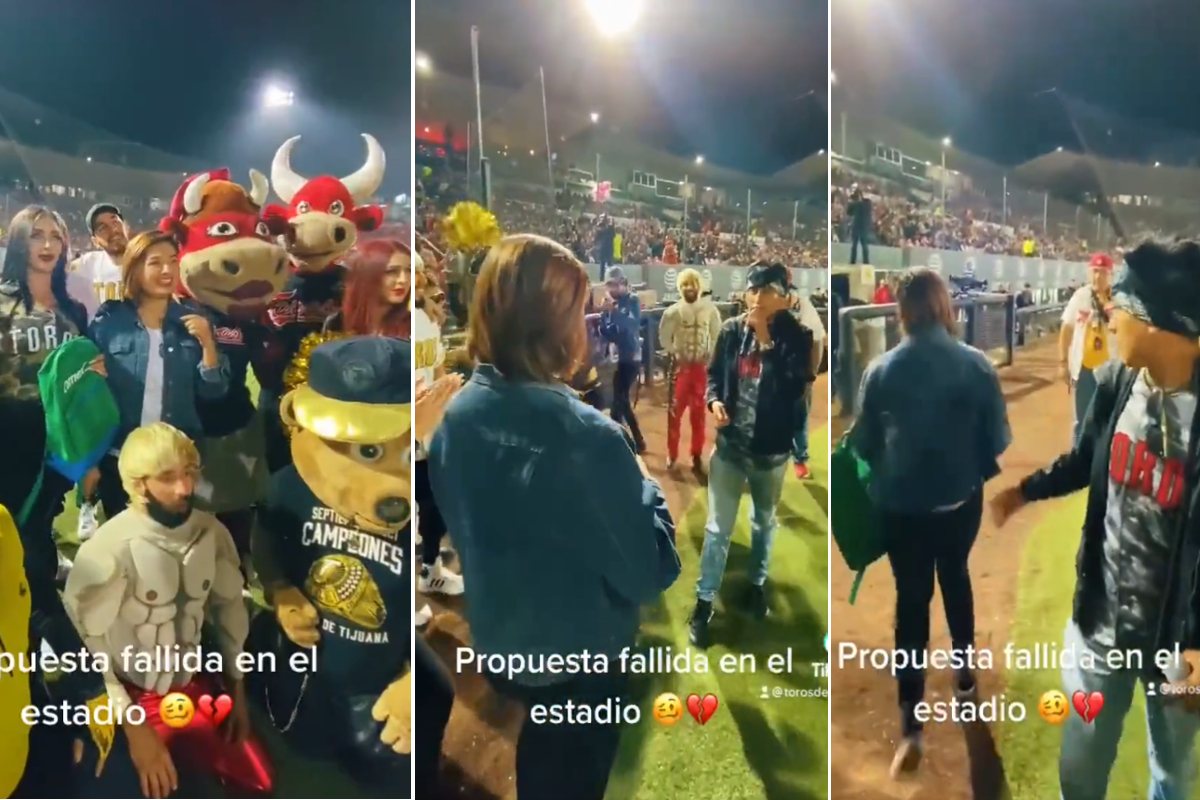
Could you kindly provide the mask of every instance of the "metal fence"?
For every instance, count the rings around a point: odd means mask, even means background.
[[[1029,346],[1058,330],[1065,305],[1053,304],[1016,309],[1014,297],[1003,295],[982,295],[953,301],[957,317],[959,338],[988,355],[998,368],[1013,364],[1015,350]],[[867,365],[875,358],[897,346],[901,338],[897,304],[858,306],[842,309],[839,314],[839,350],[832,354],[836,368],[834,391],[840,401],[841,417],[853,417],[857,412],[858,388]]]

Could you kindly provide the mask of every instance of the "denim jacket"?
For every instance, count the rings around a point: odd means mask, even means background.
[[[852,430],[852,442],[863,459],[873,467],[871,495],[877,506],[890,513],[924,514],[961,503],[999,472],[998,459],[1012,441],[1004,398],[996,370],[983,353],[951,337],[944,328],[928,328],[905,338],[898,346],[873,360],[864,374],[860,394],[860,414]]]
[[[181,319],[191,312],[179,303],[171,302],[163,324],[163,386],[162,419],[197,441],[204,435],[197,407],[197,399],[215,399],[224,395],[229,388],[230,370],[227,357],[222,354],[216,367],[208,369],[202,365],[202,347],[188,332]],[[113,448],[119,448],[128,433],[141,424],[146,376],[149,360],[150,335],[140,319],[135,305],[130,301],[108,301],[102,305],[89,329],[89,335],[104,355],[109,384],[120,411],[121,429]]]
[[[601,335],[606,341],[616,345],[619,363],[640,363],[642,357],[640,299],[636,294],[627,292],[615,299],[615,309],[602,312],[599,330]]]
[[[480,652],[531,655],[589,652],[614,656],[633,643],[640,624],[640,606],[656,601],[680,574],[674,523],[659,485],[642,474],[621,427],[583,402],[567,387],[507,381],[493,366],[483,364],[451,402],[429,448],[430,485],[449,530],[453,530],[471,600],[465,607],[475,646]],[[533,682],[546,677],[522,676],[517,682]]]

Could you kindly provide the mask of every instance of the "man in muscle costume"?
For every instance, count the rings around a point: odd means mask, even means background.
[[[241,797],[269,795],[273,781],[264,749],[249,736],[249,717],[239,660],[249,626],[237,549],[229,532],[213,515],[193,509],[193,495],[200,469],[199,451],[183,433],[162,422],[135,429],[128,437],[119,456],[119,473],[132,502],[129,508],[101,526],[93,538],[81,546],[64,593],[64,605],[90,651],[108,657],[107,689],[114,706],[123,713],[135,703],[146,712],[143,724],[133,724],[127,715],[106,767],[90,794],[117,797],[169,797],[180,788],[177,763],[199,770],[210,770]],[[221,729],[199,711],[188,727],[173,727],[159,715],[163,698],[174,691],[187,695],[199,710],[204,694],[214,699],[227,692],[234,703]],[[207,621],[215,633],[216,650],[201,650],[201,631]]]

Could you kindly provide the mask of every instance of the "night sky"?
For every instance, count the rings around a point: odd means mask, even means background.
[[[211,165],[268,167],[274,148],[291,134],[305,136],[295,152],[297,170],[344,172],[356,168],[366,152],[357,132],[375,133],[390,155],[386,187],[407,191],[411,129],[411,10],[408,3],[389,0],[105,0],[40,0],[0,5],[0,86],[129,140],[201,160]],[[264,88],[272,80],[284,81],[297,97],[296,106],[267,113],[260,105]]]
[[[535,80],[539,65],[545,68],[550,101],[565,97],[599,110],[606,120],[619,118],[653,143],[685,157],[702,152],[710,162],[757,173],[771,173],[827,146],[827,99],[828,20],[826,0],[649,0],[634,30],[617,40],[601,36],[579,0],[439,0],[417,4],[417,45],[440,69],[468,78],[471,74],[469,31],[472,24],[479,26],[482,82],[516,88]]]
[[[1194,81],[1200,67],[1196,35],[1200,28],[1200,4],[1192,0],[916,0],[831,0],[833,68],[846,89],[887,106],[895,116],[934,136],[951,135],[957,147],[1006,163],[1016,163],[1060,147],[1145,160],[1167,150],[1200,152],[1200,107]]]

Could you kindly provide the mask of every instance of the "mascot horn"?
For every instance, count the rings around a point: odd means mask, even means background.
[[[377,140],[369,134],[361,134],[367,145],[367,160],[359,170],[343,178],[324,175],[310,179],[297,174],[290,165],[291,152],[301,136],[290,138],[279,148],[272,163],[271,180],[276,193],[287,206],[271,205],[265,211],[265,217],[287,220],[296,238],[289,246],[289,252],[298,269],[315,272],[323,270],[336,262],[355,245],[358,231],[371,231],[383,224],[383,209],[369,203],[383,181],[386,162],[384,151]]]

